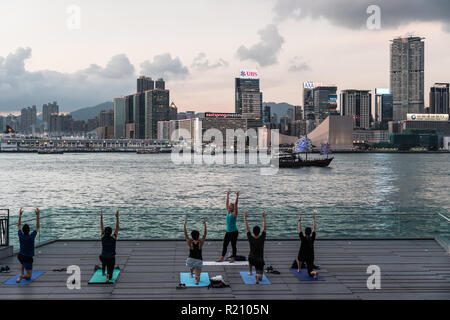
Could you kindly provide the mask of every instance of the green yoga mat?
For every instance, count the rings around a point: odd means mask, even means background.
[[[106,284],[106,274],[104,277],[102,274],[102,270],[100,269],[96,271],[89,281],[88,284]],[[109,280],[110,285],[111,284],[115,283],[120,272],[120,270],[118,269],[114,269],[112,279]]]

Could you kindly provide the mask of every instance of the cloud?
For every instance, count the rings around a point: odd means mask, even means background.
[[[294,57],[294,58],[290,60],[290,64],[291,64],[288,70],[290,72],[296,72],[307,71],[311,70],[310,66],[305,62],[299,62],[300,59],[298,57]]]
[[[280,51],[282,46],[284,42],[284,39],[279,33],[276,25],[272,24],[268,24],[264,29],[257,31],[260,37],[260,41],[249,48],[244,46],[240,46],[237,51],[237,55],[240,60],[252,60],[256,62],[261,66],[267,66],[272,65],[277,63],[277,56]]]
[[[170,53],[166,53],[154,56],[153,62],[147,60],[141,63],[141,74],[143,74],[157,78],[160,77],[164,78],[166,80],[171,80],[184,79],[188,76],[189,72],[188,68],[183,65],[179,57],[172,58]]]
[[[226,67],[230,64],[222,58],[218,58],[220,59],[216,61],[216,63],[210,65],[205,53],[201,52],[194,59],[191,65],[191,68],[204,71],[221,67]]]
[[[18,48],[15,52],[8,54],[5,58],[0,56],[0,112],[6,112],[15,111],[30,105],[38,105],[38,113],[42,104],[51,101],[56,101],[60,103],[62,111],[68,111],[106,101],[110,101],[115,97],[133,92],[135,84],[135,70],[126,55],[120,54],[112,57],[105,67],[93,64],[86,68],[72,73],[64,73],[50,70],[26,71],[25,62],[32,57],[32,50],[28,48]]]
[[[332,24],[348,28],[366,28],[367,18],[371,15],[366,12],[369,5],[376,5],[380,7],[381,19],[381,28],[393,29],[414,22],[438,22],[443,23],[445,31],[450,31],[449,23],[450,19],[450,1],[446,0],[379,0],[375,1],[371,0],[343,0],[337,1],[317,0],[313,1],[299,0],[277,0],[274,10],[275,14],[275,21],[279,22],[291,18],[297,20],[308,18],[316,19],[323,18],[331,22]]]

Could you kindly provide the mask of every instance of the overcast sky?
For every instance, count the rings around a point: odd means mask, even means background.
[[[238,76],[241,68],[258,69],[264,101],[286,102],[301,106],[302,82],[308,80],[337,85],[339,90],[351,88],[372,90],[377,87],[389,87],[389,39],[410,34],[425,37],[425,100],[427,106],[429,87],[435,82],[450,82],[450,0],[343,0],[339,1],[273,0],[167,0],[163,1],[141,0],[114,1],[98,0],[17,0],[0,2],[0,114],[36,104],[40,113],[43,102],[59,101],[62,111],[70,111],[132,93],[136,90],[136,77],[141,74],[154,77],[164,77],[172,100],[181,110],[234,112],[234,77]],[[366,11],[370,5],[379,5],[381,29],[368,29],[366,20],[373,14]],[[80,23],[78,27],[76,7],[80,9]]]

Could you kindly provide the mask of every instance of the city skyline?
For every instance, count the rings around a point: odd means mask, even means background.
[[[335,5],[331,2],[313,5],[304,2],[267,1],[226,4],[208,3],[191,8],[174,0],[167,4],[150,4],[162,10],[159,18],[154,15],[145,19],[142,12],[132,18],[125,15],[123,23],[101,25],[126,12],[125,4],[108,4],[109,11],[95,18],[91,15],[102,3],[92,4],[79,0],[81,25],[79,30],[68,30],[66,23],[70,13],[65,12],[71,3],[66,1],[50,6],[42,6],[26,1],[21,2],[36,10],[32,13],[21,12],[22,20],[13,21],[7,15],[0,23],[0,29],[15,32],[2,32],[3,45],[0,51],[0,113],[4,114],[33,105],[39,106],[49,101],[58,101],[62,110],[69,112],[82,107],[94,105],[134,91],[135,80],[140,74],[155,78],[163,77],[171,88],[173,101],[183,110],[232,112],[234,108],[234,78],[238,76],[240,69],[258,69],[260,76],[260,85],[265,101],[286,102],[295,105],[302,105],[302,82],[314,81],[337,85],[339,91],[345,89],[372,90],[379,87],[389,87],[389,44],[392,39],[410,34],[425,38],[425,92],[436,82],[450,82],[445,70],[450,70],[450,57],[445,54],[450,38],[447,3],[438,1],[418,1],[408,7],[400,1],[396,7],[383,0],[378,3],[381,9],[381,30],[369,30],[366,26],[368,1],[347,2],[350,11],[337,17],[330,12]],[[171,19],[169,7],[176,2],[186,14]],[[1,12],[11,12],[10,16],[21,8],[18,4],[1,3]],[[144,10],[151,5],[136,0],[135,6]],[[304,10],[304,15],[287,14],[291,5],[293,12]],[[157,31],[141,31],[146,25],[155,27]],[[406,19],[399,9],[403,7],[410,11]],[[153,36],[154,40],[142,43],[142,37]],[[425,105],[429,107],[429,96],[425,94]],[[358,15],[350,21],[343,21],[351,15]],[[36,30],[30,38],[29,30],[35,26]],[[201,17],[201,24],[191,20]],[[129,36],[122,44],[118,39]],[[322,8],[326,3],[331,9]]]

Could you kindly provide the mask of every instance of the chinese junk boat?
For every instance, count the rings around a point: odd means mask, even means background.
[[[298,140],[296,144],[292,150],[286,153],[283,153],[276,156],[280,168],[287,168],[310,167],[326,167],[330,164],[334,157],[328,157],[330,150],[328,144],[321,144],[321,154],[327,156],[324,158],[308,159],[308,155],[312,150],[312,146],[311,141],[306,137],[302,137],[304,138]],[[303,159],[300,155],[304,152],[305,156]]]

